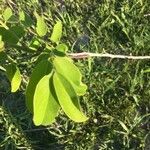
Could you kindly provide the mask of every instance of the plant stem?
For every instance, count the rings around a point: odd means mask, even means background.
[[[66,54],[72,58],[78,59],[82,58],[97,57],[102,57],[100,58],[104,57],[107,58],[111,58],[114,59],[112,58],[125,59],[132,59],[137,60],[150,59],[150,56],[139,56],[125,55],[117,55],[106,53],[93,53],[84,52],[80,53],[72,53]]]

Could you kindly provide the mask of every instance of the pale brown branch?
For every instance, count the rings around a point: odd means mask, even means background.
[[[117,55],[106,53],[93,53],[84,52],[80,53],[69,53],[68,56],[72,58],[78,59],[82,58],[97,57],[102,57],[100,58],[104,57],[107,58],[111,58],[114,59],[112,58],[125,59],[132,59],[137,60],[150,59],[150,56],[139,56],[125,55]]]

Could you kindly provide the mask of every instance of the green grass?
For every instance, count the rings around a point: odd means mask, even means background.
[[[32,61],[30,56],[24,52],[18,53],[12,50],[7,50],[10,55],[18,61],[24,78],[20,91],[14,94],[10,93],[9,84],[3,73],[0,73],[0,145],[0,149],[8,150],[21,149],[27,149],[44,150],[49,149],[68,150],[72,149],[77,150],[150,150],[150,93],[150,71],[145,72],[150,66],[150,60],[137,61],[133,60],[124,60],[104,58],[97,58],[86,60],[75,61],[82,72],[84,80],[88,87],[88,90],[85,96],[81,98],[81,104],[85,112],[90,118],[88,122],[80,124],[75,123],[71,121],[63,114],[57,118],[57,122],[47,127],[35,127],[32,121],[32,117],[26,109],[25,104],[24,92],[26,84],[26,79],[30,73],[32,66]],[[137,55],[149,55],[150,49],[150,16],[145,16],[145,14],[149,14],[150,0],[112,0],[111,2],[108,0],[79,0],[71,1],[51,0],[39,1],[35,0],[17,1],[9,1],[1,1],[1,9],[9,5],[16,12],[20,9],[25,10],[31,17],[35,8],[39,13],[43,13],[51,30],[58,17],[62,20],[64,28],[62,41],[68,44],[70,52],[79,52],[83,51],[103,53],[104,52],[116,54]],[[25,37],[26,41],[31,41],[30,36]]]

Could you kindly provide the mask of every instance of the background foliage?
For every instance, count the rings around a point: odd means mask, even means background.
[[[32,121],[32,117],[25,107],[25,103],[24,92],[28,78],[34,65],[34,56],[25,51],[17,51],[13,49],[6,49],[7,53],[18,62],[23,78],[20,90],[13,94],[10,91],[9,83],[4,74],[0,71],[0,149],[37,149],[41,150],[48,149],[95,149],[93,150],[104,149],[112,150],[129,149],[150,149],[150,100],[150,81],[150,60],[137,61],[133,60],[124,60],[101,58],[75,61],[82,72],[84,76],[84,82],[88,85],[88,90],[85,96],[81,98],[81,104],[86,113],[91,118],[88,122],[79,124],[71,121],[63,114],[57,118],[57,122],[47,127],[35,127]],[[35,19],[33,15],[34,10],[43,15],[50,31],[58,18],[62,20],[63,24],[63,34],[62,41],[68,44],[70,52],[80,52],[84,51],[91,52],[106,52],[115,54],[140,55],[149,55],[150,49],[150,16],[146,16],[149,12],[150,0],[112,0],[111,2],[108,0],[64,0],[44,0],[29,0],[23,1],[0,0],[0,12],[3,12],[8,5],[16,15],[20,9],[24,11],[31,17],[35,25]],[[27,44],[31,42],[34,30],[31,26],[28,33],[22,40]],[[39,52],[43,49],[41,45]],[[30,23],[30,20],[26,23]],[[49,39],[45,38],[45,41]]]

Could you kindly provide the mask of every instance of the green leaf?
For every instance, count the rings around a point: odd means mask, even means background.
[[[11,30],[6,30],[5,28],[1,27],[0,28],[0,34],[3,38],[3,41],[8,43],[11,44],[17,44],[19,40],[19,39],[15,33],[10,31]]]
[[[25,32],[23,27],[19,25],[17,25],[12,27],[8,30],[11,32],[15,34],[20,41],[20,37],[21,38],[24,36]]]
[[[67,92],[72,100],[72,101],[76,107],[80,110],[81,109],[78,97],[73,87],[72,86],[72,85],[65,77],[58,73],[57,74],[57,75],[64,87]]]
[[[41,44],[38,39],[34,38],[33,38],[29,46],[29,48],[35,51],[37,51],[37,50],[40,46]]]
[[[50,54],[46,52],[42,52],[37,58],[35,62],[35,64],[37,64],[42,61],[44,60],[48,60],[50,58]]]
[[[8,7],[4,10],[3,17],[6,22],[12,15],[13,14],[11,9]]]
[[[39,16],[36,12],[35,16],[36,15],[37,22],[36,26],[36,30],[38,34],[38,35],[42,37],[42,36],[46,35],[47,31],[47,26],[44,20],[43,16]]]
[[[50,40],[53,42],[58,43],[59,42],[62,35],[62,22],[61,21],[57,21],[55,25],[54,26],[52,34]]]
[[[87,87],[86,85],[81,82],[82,75],[81,74],[78,68],[73,64],[72,60],[66,57],[55,57],[53,61],[54,66],[56,70],[56,72],[57,72],[65,77],[72,85],[74,89],[78,96],[79,95],[84,95],[86,91]]]
[[[50,56],[51,55],[45,52],[44,52],[40,54],[37,59],[35,63],[36,64],[37,64],[43,60],[48,60],[48,59]]]
[[[13,24],[18,23],[19,22],[18,17],[19,16],[13,15],[12,15],[7,22]]]
[[[0,34],[3,38],[3,41],[9,44],[17,44],[21,37],[22,38],[24,36],[25,32],[23,27],[21,26],[15,25],[17,26],[10,27],[10,29],[8,30],[4,29],[6,28],[0,27]]]
[[[47,60],[43,60],[39,62],[35,67],[30,77],[30,79],[26,89],[26,103],[27,107],[29,110],[29,111],[33,112],[33,99],[36,87],[38,83],[43,77],[44,76],[48,74],[52,71],[52,64]]]
[[[6,69],[6,74],[8,78],[11,83],[11,92],[15,92],[19,89],[21,82],[21,75],[19,69],[16,65],[12,64],[11,64],[7,66]]]
[[[53,77],[54,88],[55,88],[56,93],[59,103],[63,110],[69,118],[76,122],[82,122],[87,121],[88,118],[75,106],[66,90],[60,80],[57,74],[55,73]]]
[[[19,19],[21,22],[21,24],[22,22],[24,26],[29,27],[32,25],[33,25],[34,22],[33,21],[30,16],[23,11],[20,11],[19,14]]]
[[[52,79],[51,81],[52,73],[50,73],[50,74],[43,77],[38,83],[35,90],[34,99],[34,116],[33,118],[35,125],[48,125],[54,122],[55,121],[55,117],[59,114],[58,113],[60,107],[56,100],[55,100],[56,98],[54,92],[55,92],[52,84],[53,84]]]
[[[60,44],[56,46],[56,50],[60,52],[63,52],[64,53],[68,51],[68,49],[67,45],[64,44]]]
[[[24,11],[20,11],[19,14],[19,20],[21,21],[25,21],[25,15]]]

